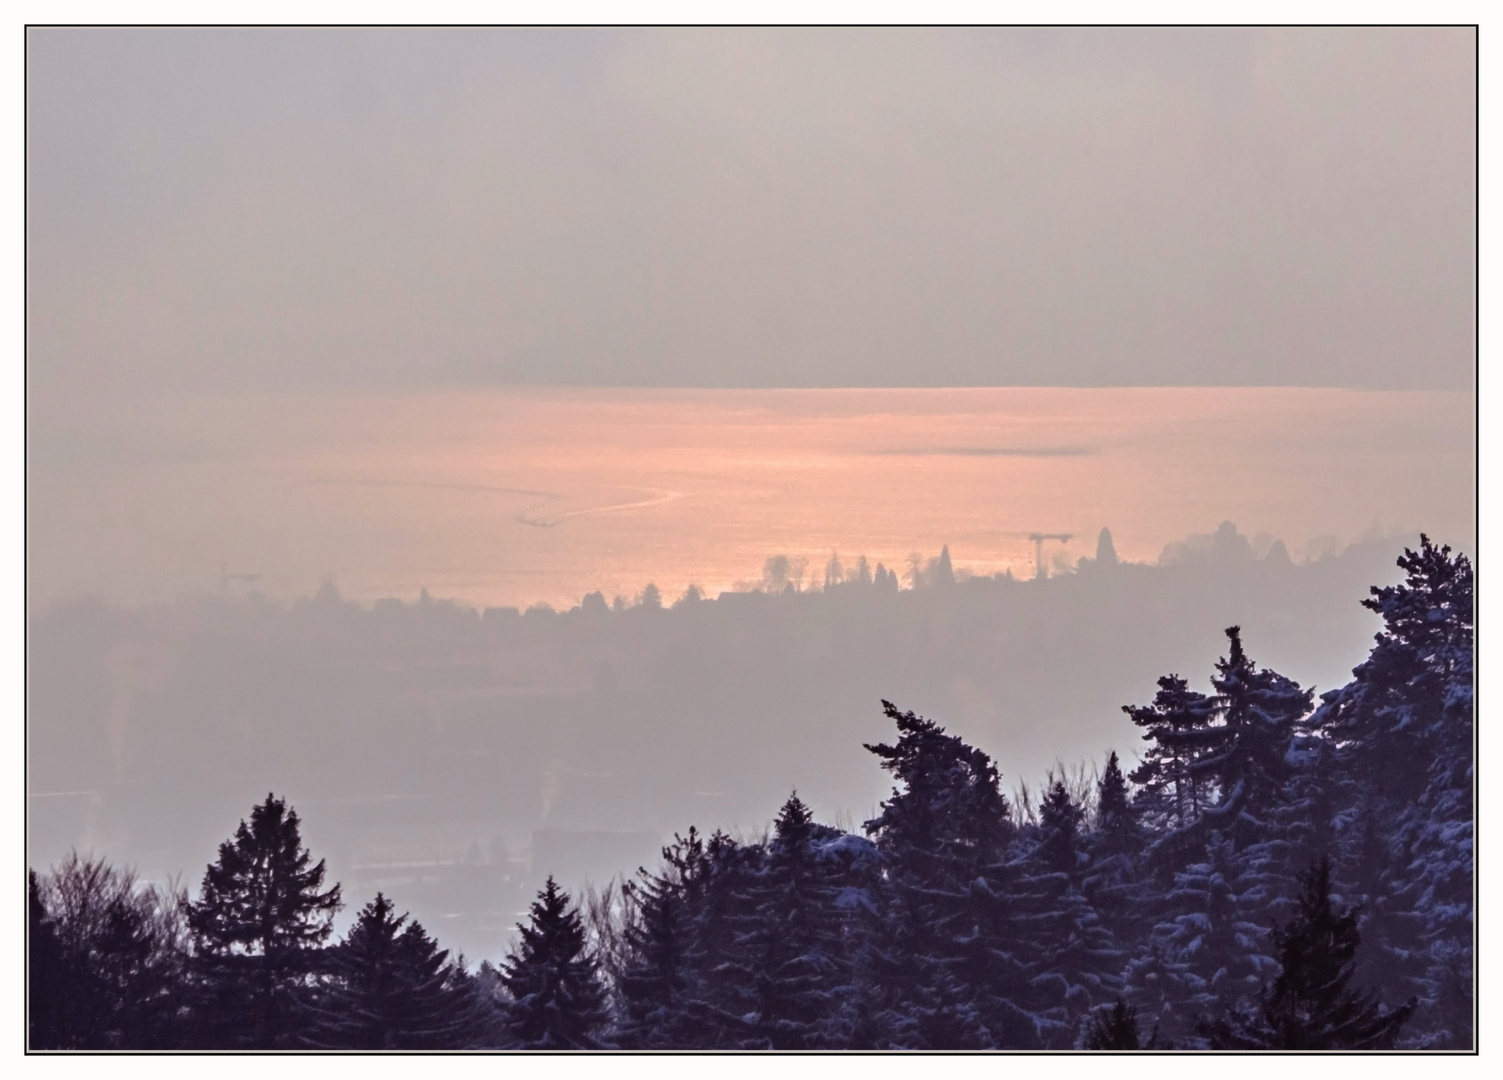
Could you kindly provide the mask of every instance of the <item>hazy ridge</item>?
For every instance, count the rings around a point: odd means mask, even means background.
[[[497,952],[535,882],[551,870],[571,886],[653,861],[658,843],[691,824],[761,830],[793,787],[822,817],[859,827],[888,789],[859,746],[884,733],[880,697],[929,714],[998,758],[1005,788],[1036,783],[1053,763],[1101,759],[1113,748],[1131,762],[1139,739],[1119,707],[1151,698],[1155,677],[1172,670],[1196,681],[1217,656],[1225,626],[1237,623],[1260,661],[1322,691],[1343,683],[1370,646],[1377,620],[1358,605],[1369,585],[1397,580],[1393,560],[1408,537],[1376,538],[1299,566],[1276,544],[1259,559],[1246,538],[1228,528],[1171,548],[1161,565],[1081,561],[1073,572],[1041,580],[947,576],[934,558],[909,581],[846,581],[815,591],[746,592],[613,609],[597,594],[569,611],[468,608],[448,601],[348,603],[331,587],[287,606],[252,597],[209,597],[135,608],[88,602],[60,606],[31,621],[28,859],[45,867],[72,846],[105,851],[153,876],[197,875],[228,828],[267,790],[286,795],[304,814],[310,843],[353,890],[386,888],[473,957]]]

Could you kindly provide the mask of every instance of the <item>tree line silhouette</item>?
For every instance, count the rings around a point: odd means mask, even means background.
[[[1149,704],[1123,706],[1147,742],[1138,766],[1126,774],[1114,752],[1093,784],[1054,775],[1036,806],[1007,799],[993,759],[930,720],[883,701],[897,738],[867,747],[896,783],[860,836],[818,823],[795,792],[758,841],[690,829],[663,850],[663,863],[579,906],[550,877],[503,964],[468,968],[379,892],[339,942],[329,940],[344,897],[302,843],[297,812],[270,794],[220,847],[197,892],[141,885],[130,872],[75,854],[47,875],[29,874],[28,1037],[31,1049],[1091,1049],[1319,1049],[1470,1048],[1473,1042],[1473,581],[1470,560],[1424,538],[1397,561],[1407,578],[1363,601],[1385,624],[1351,682],[1321,698],[1249,658],[1236,626],[1203,694],[1168,674]]]

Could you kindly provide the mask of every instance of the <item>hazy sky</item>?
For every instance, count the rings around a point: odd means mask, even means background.
[[[27,31],[27,646],[32,858],[43,866],[73,844],[187,878],[261,792],[293,797],[336,875],[368,863],[433,860],[498,837],[517,855],[538,827],[648,832],[764,823],[794,786],[823,814],[864,815],[891,786],[859,746],[889,735],[879,697],[930,713],[1002,760],[1009,784],[1137,740],[1120,710],[1170,669],[1204,677],[1235,620],[1260,659],[1326,690],[1362,659],[1376,619],[1358,603],[1419,528],[1474,549],[1475,223],[1476,34],[1473,30],[39,30]],[[743,597],[671,611],[480,616],[419,597],[572,607],[588,592],[738,588],[776,554],[804,560],[820,582],[832,549],[904,569],[948,546],[960,571],[1028,570],[1034,531],[1072,535],[1041,557],[1091,554],[1104,524],[1130,564],[1041,582],[980,581],[920,591]],[[719,388],[980,386],[1330,386],[1431,393],[1270,390],[719,392]],[[416,893],[425,922],[496,901]],[[1182,560],[1141,566],[1192,532]],[[376,881],[345,877],[362,901]]]
[[[518,382],[703,386],[1265,384],[1468,389],[1474,377],[1475,35],[1471,30],[660,30],[32,30],[27,34],[29,385],[69,393],[426,387]]]

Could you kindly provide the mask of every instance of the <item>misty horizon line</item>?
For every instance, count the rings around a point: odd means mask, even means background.
[[[218,592],[205,588],[186,589],[153,600],[119,601],[91,593],[49,599],[36,614],[82,604],[99,604],[124,610],[167,606],[184,601],[228,599],[286,606],[321,599],[352,605],[367,612],[394,607],[440,606],[481,615],[562,615],[589,610],[619,613],[640,608],[677,609],[692,603],[709,603],[728,597],[798,595],[815,595],[840,586],[887,588],[893,592],[910,592],[972,581],[1027,583],[1071,577],[1100,560],[1104,538],[1108,565],[1161,570],[1222,551],[1261,561],[1285,562],[1300,569],[1339,556],[1360,545],[1403,536],[1419,537],[1420,530],[1375,523],[1345,545],[1329,534],[1313,538],[1296,557],[1282,539],[1260,531],[1249,536],[1240,532],[1232,521],[1225,521],[1213,532],[1191,534],[1164,545],[1155,561],[1136,560],[1117,556],[1109,526],[1099,530],[1096,555],[1082,554],[1070,562],[1067,551],[1051,552],[1043,572],[1015,574],[1010,566],[988,574],[954,562],[947,542],[936,556],[926,558],[916,549],[908,554],[901,570],[859,555],[847,566],[835,548],[822,569],[812,564],[808,557],[780,553],[766,557],[760,579],[738,579],[713,595],[692,580],[672,602],[653,581],[630,596],[619,594],[607,601],[603,588],[589,590],[573,605],[561,607],[545,599],[522,605],[488,604],[456,595],[434,596],[424,584],[410,602],[395,594],[363,599],[341,593],[336,575],[327,573],[318,589],[279,596],[257,587],[261,572],[229,572],[225,563],[206,576],[220,580]],[[936,582],[941,563],[949,566],[950,581]],[[402,484],[398,486],[470,487],[479,485]],[[245,586],[236,592],[229,587],[233,581]]]

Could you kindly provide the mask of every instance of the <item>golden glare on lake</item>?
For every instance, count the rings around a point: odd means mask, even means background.
[[[1153,562],[1166,545],[1231,520],[1258,544],[1280,539],[1296,559],[1351,542],[1371,530],[1425,529],[1469,544],[1475,527],[1474,398],[1464,394],[1300,389],[1003,389],[723,390],[514,389],[334,398],[196,400],[96,421],[90,437],[109,452],[67,454],[68,432],[42,430],[29,448],[29,572],[33,603],[92,593],[128,601],[223,588],[292,597],[332,580],[348,598],[413,597],[420,588],[482,606],[573,605],[594,589],[631,599],[652,581],[669,602],[694,582],[710,594],[753,585],[770,555],[788,555],[806,587],[820,585],[833,553],[848,570],[861,555],[906,574],[913,558],[932,559],[945,544],[962,573],[1034,575],[1033,532],[1070,535],[1043,548],[1055,571],[1095,551],[1098,532],[1109,526],[1121,559]]]

